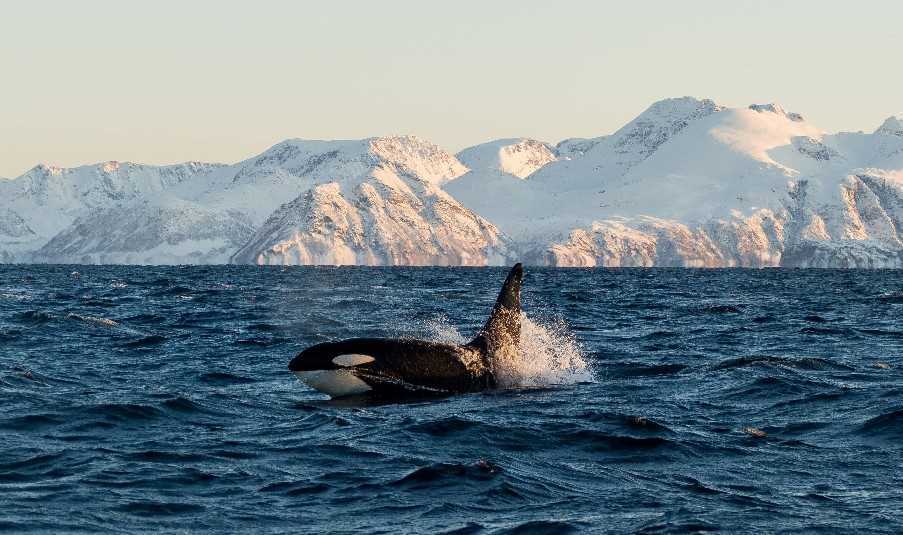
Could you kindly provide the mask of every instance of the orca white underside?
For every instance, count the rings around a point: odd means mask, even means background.
[[[363,394],[372,390],[370,386],[355,375],[351,370],[321,370],[303,371],[295,372],[300,380],[312,388],[335,398]]]

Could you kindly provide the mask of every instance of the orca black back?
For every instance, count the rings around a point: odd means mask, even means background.
[[[486,324],[471,342],[463,346],[414,339],[370,338],[356,338],[314,345],[299,353],[289,364],[289,369],[308,385],[335,398],[365,394],[397,397],[407,395],[444,394],[485,390],[496,386],[494,367],[499,360],[516,356],[520,335],[520,293],[523,271],[521,264],[516,264],[508,274]]]

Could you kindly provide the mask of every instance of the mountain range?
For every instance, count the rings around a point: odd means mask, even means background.
[[[343,141],[286,140],[249,159],[230,165],[194,162],[159,167],[114,161],[72,168],[38,165],[16,179],[0,180],[0,262],[151,264],[249,263],[254,264],[481,265],[509,263],[517,259],[533,265],[570,266],[788,267],[903,267],[903,120],[892,116],[873,132],[826,133],[799,115],[774,104],[732,108],[707,100],[685,97],[657,102],[613,134],[592,138],[571,138],[555,144],[524,138],[501,139],[470,147],[455,155],[412,135]]]

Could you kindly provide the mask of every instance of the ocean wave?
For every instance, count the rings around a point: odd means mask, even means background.
[[[674,518],[670,515],[665,514],[665,519],[652,521],[648,522],[637,528],[634,532],[638,534],[649,535],[681,534],[690,533],[695,533],[716,532],[721,530],[717,524],[710,522],[698,517],[688,516],[684,518]]]
[[[239,346],[248,346],[269,347],[286,343],[291,341],[287,338],[278,337],[268,338],[258,338],[244,338],[233,341],[233,344]]]
[[[828,387],[828,384],[802,378],[767,375],[748,382],[733,385],[723,390],[722,397],[726,399],[772,399],[779,396],[795,396],[809,393],[813,389]]]
[[[891,291],[882,293],[874,297],[874,300],[881,302],[887,303],[898,304],[903,304],[903,291]]]
[[[723,314],[737,314],[742,313],[743,305],[719,304],[714,305],[709,305],[701,308],[699,311],[704,314],[712,314],[716,315]]]
[[[71,452],[65,449],[51,453],[42,453],[30,456],[22,460],[14,461],[0,462],[0,483],[8,483],[12,484],[33,482],[64,478],[72,474],[67,468],[72,462]]]
[[[581,421],[598,422],[602,422],[625,427],[634,430],[657,433],[672,433],[671,429],[649,417],[623,414],[604,411],[598,411],[592,410],[579,413],[575,416]]]
[[[598,373],[602,376],[609,378],[635,378],[644,377],[667,376],[678,374],[689,368],[689,366],[684,364],[648,364],[636,362],[616,362],[612,363],[597,364]]]
[[[193,289],[186,286],[176,285],[153,291],[148,293],[149,296],[158,297],[188,295],[192,293]]]
[[[225,372],[208,372],[198,376],[198,380],[203,383],[220,386],[252,383],[256,381],[250,378]]]
[[[754,355],[734,358],[726,359],[714,365],[711,369],[718,370],[722,370],[761,365],[771,367],[775,366],[806,370],[852,370],[853,368],[843,363],[817,357],[786,357],[766,355]]]
[[[822,403],[835,402],[847,396],[851,395],[855,392],[850,389],[839,390],[841,391],[822,392],[795,399],[781,401],[773,404],[771,408],[792,407],[796,407],[803,405]]]
[[[125,460],[132,461],[158,463],[195,463],[208,461],[209,457],[201,454],[187,453],[173,451],[148,450],[142,451],[125,453],[118,455]],[[210,478],[204,478],[206,481]]]
[[[280,329],[280,326],[274,324],[266,323],[253,323],[246,327],[248,330],[260,332],[274,332]]]
[[[476,428],[481,427],[481,423],[465,419],[460,417],[454,416],[450,417],[418,423],[406,427],[406,430],[420,433],[424,433],[429,435],[439,437],[453,435]]]
[[[207,408],[187,398],[180,396],[178,396],[173,398],[167,399],[161,404],[164,409],[180,413],[216,413],[218,412]]]
[[[144,313],[140,313],[125,317],[123,321],[133,324],[140,323],[158,324],[163,323],[168,319],[168,317],[160,314]]]
[[[501,529],[494,532],[499,535],[554,535],[576,533],[580,531],[581,524],[564,521],[552,520],[531,520],[514,525],[514,526]]]
[[[870,437],[880,438],[898,441],[903,441],[903,408],[899,408],[881,414],[866,421],[861,426],[861,432]]]
[[[181,502],[143,501],[134,501],[116,507],[117,511],[130,515],[145,517],[173,516],[192,515],[201,513],[205,510],[204,506],[189,503]]]
[[[420,488],[426,486],[443,485],[458,485],[473,482],[484,482],[489,481],[501,475],[503,469],[489,461],[483,459],[470,464],[452,463],[437,463],[418,468],[391,483],[393,487],[412,489]]]
[[[69,320],[75,320],[90,324],[99,325],[109,327],[114,327],[119,326],[119,323],[114,320],[107,318],[97,316],[83,315],[73,313],[69,313],[65,318]]]
[[[856,333],[855,331],[845,328],[828,328],[806,327],[798,331],[802,334],[819,335],[839,335],[850,336]]]
[[[145,421],[152,420],[164,417],[165,413],[158,408],[148,405],[133,403],[103,403],[93,405],[83,406],[76,408],[76,412],[82,417],[91,416],[97,416],[115,422],[126,422]]]
[[[0,342],[8,342],[16,340],[20,338],[24,331],[18,329],[14,329],[0,328]]]
[[[873,336],[893,338],[903,338],[903,331],[895,330],[875,329],[869,328],[864,329],[857,329],[857,332],[868,335]]]
[[[0,266],[0,281],[18,281],[26,270],[34,280],[11,283],[33,299],[0,299],[0,479],[5,513],[0,529],[37,532],[174,531],[195,528],[217,532],[273,531],[418,533],[651,532],[894,531],[899,522],[894,468],[903,438],[903,385],[893,291],[903,286],[902,271],[664,270],[530,270],[524,286],[524,347],[508,369],[512,381],[485,393],[405,401],[331,400],[302,387],[286,369],[287,360],[311,343],[370,334],[411,336],[460,344],[482,326],[497,291],[497,271],[480,269],[306,268],[80,266],[81,278],[70,278],[71,266]],[[842,334],[799,333],[806,327],[838,329]],[[450,290],[421,295],[419,288],[433,286]],[[332,308],[333,298],[346,301],[343,311]],[[704,309],[735,305],[740,312]],[[128,287],[110,288],[111,281],[127,281]]]
[[[271,483],[260,488],[258,492],[269,493],[276,493],[291,497],[306,496],[320,494],[330,491],[332,487],[324,483],[296,482],[283,481],[281,482]]]
[[[37,310],[31,310],[17,313],[12,316],[12,320],[21,323],[31,326],[35,326],[51,322],[56,319],[55,315],[49,312]]]
[[[5,429],[17,431],[31,431],[43,429],[49,427],[55,427],[67,421],[59,415],[53,414],[31,414],[26,415],[0,419],[0,429]]]
[[[26,292],[16,291],[11,291],[7,290],[5,291],[0,291],[0,300],[19,301],[27,301],[32,299],[33,297],[30,293]]]
[[[685,448],[674,440],[658,436],[635,436],[615,434],[595,430],[583,429],[562,434],[562,438],[570,445],[587,448],[594,451],[632,455],[639,452],[654,450],[667,450],[675,452],[682,452]]]
[[[167,338],[161,335],[148,335],[136,340],[131,341],[123,344],[123,347],[132,348],[150,347],[160,345],[166,342]]]

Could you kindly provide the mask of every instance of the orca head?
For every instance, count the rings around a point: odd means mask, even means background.
[[[289,370],[293,372],[307,385],[334,398],[364,394],[372,390],[371,386],[358,375],[357,370],[365,368],[375,362],[375,358],[370,355],[351,352],[338,343],[326,343],[313,346],[303,351],[289,362]]]

